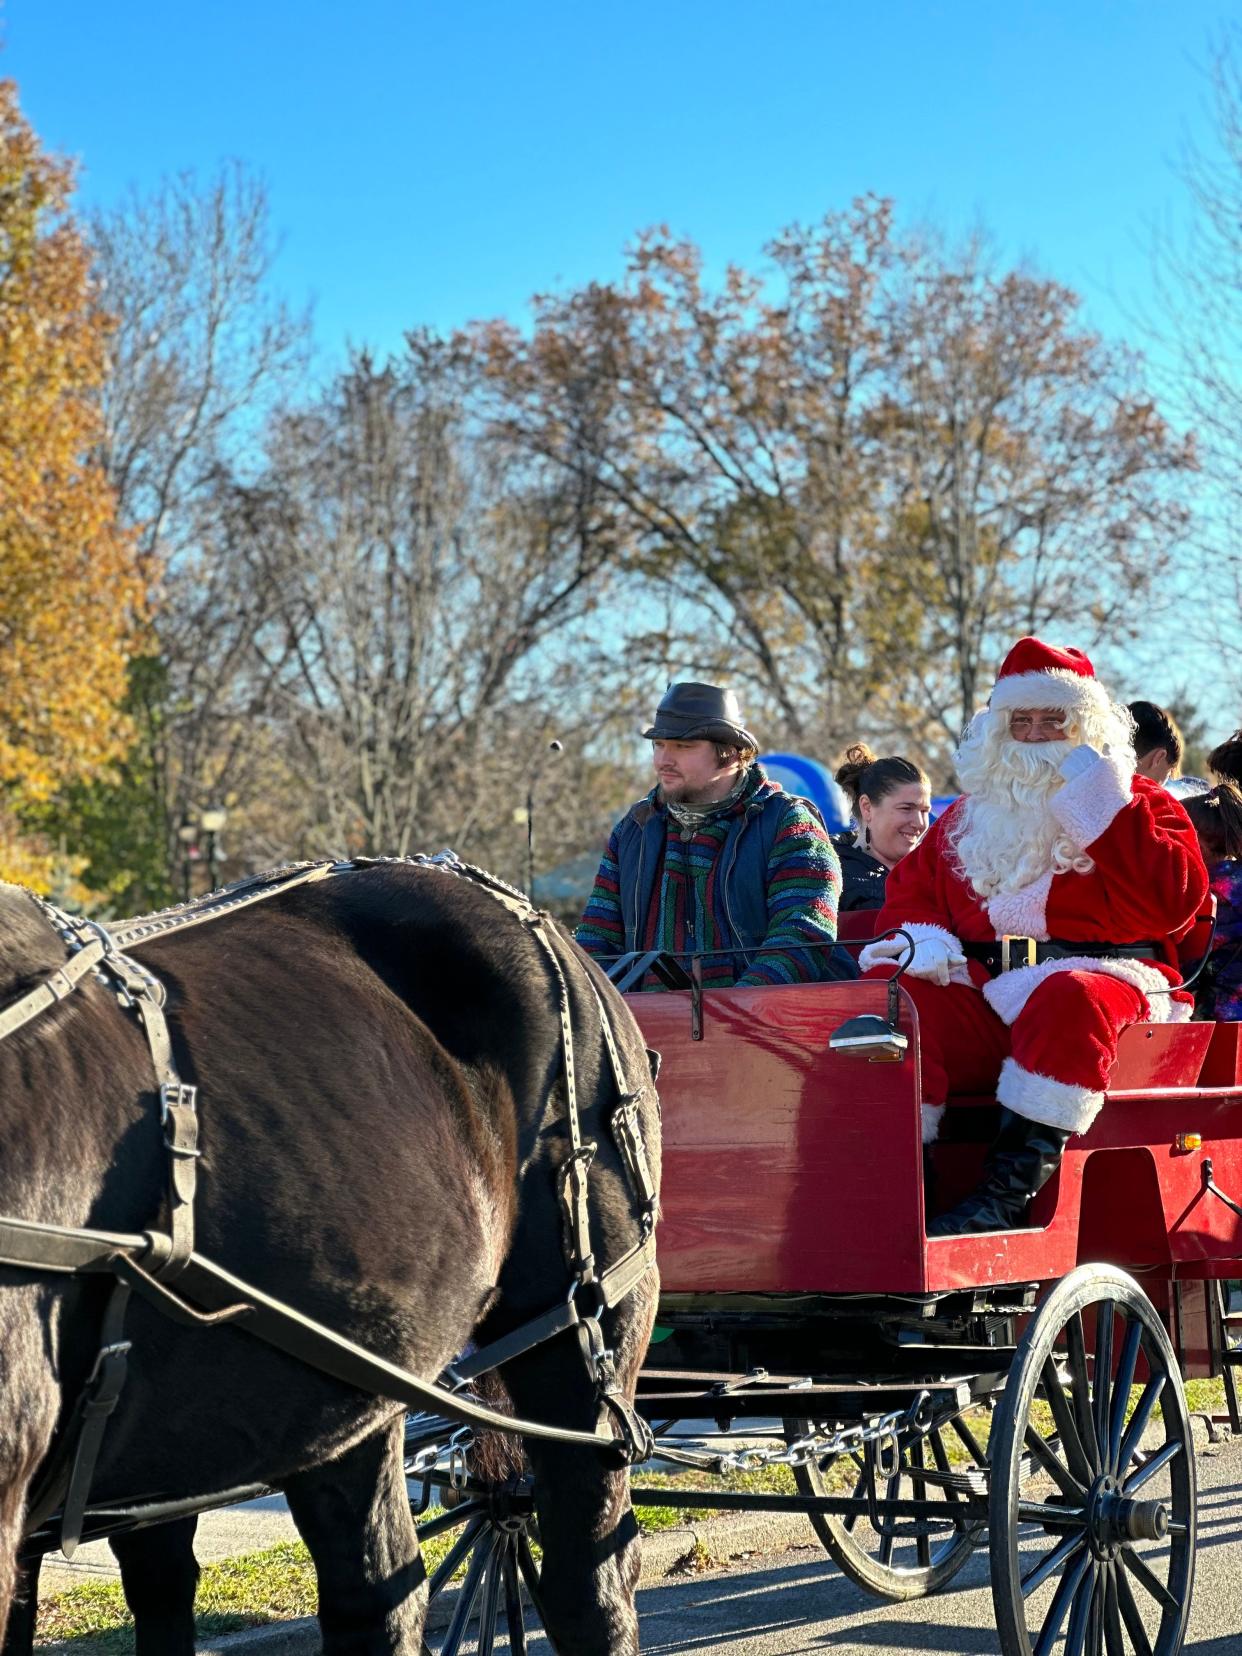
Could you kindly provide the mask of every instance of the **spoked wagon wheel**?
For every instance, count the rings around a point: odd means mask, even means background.
[[[921,1597],[939,1590],[966,1564],[985,1526],[961,1513],[968,1493],[986,1493],[986,1414],[982,1408],[939,1419],[927,1434],[903,1443],[893,1476],[880,1475],[875,1492],[879,1529],[869,1515],[841,1517],[829,1514],[810,1514],[810,1521],[833,1560],[847,1577],[869,1592],[896,1602]],[[809,1495],[841,1494],[863,1500],[876,1480],[874,1463],[861,1453],[828,1457],[793,1467],[796,1486]],[[885,1518],[883,1503],[900,1499],[941,1500],[945,1508],[944,1519]],[[808,1420],[786,1419],[784,1430],[790,1442],[820,1428]]]
[[[1046,1656],[1064,1635],[1063,1656],[1173,1656],[1181,1648],[1190,1606],[1195,1544],[1195,1474],[1191,1431],[1182,1381],[1168,1337],[1152,1305],[1134,1281],[1112,1266],[1083,1266],[1058,1283],[1039,1306],[1018,1347],[993,1428],[990,1524],[993,1596],[1003,1656]]]
[[[540,1622],[544,1621],[539,1596],[539,1566],[532,1549],[533,1503],[529,1482],[514,1478],[503,1484],[469,1484],[461,1493],[461,1503],[419,1525],[420,1546],[454,1529],[457,1533],[451,1547],[430,1572],[429,1601],[422,1656],[456,1656],[467,1642],[474,1644],[479,1656],[490,1656],[500,1627],[506,1630],[512,1656],[525,1656],[526,1637],[523,1589]]]

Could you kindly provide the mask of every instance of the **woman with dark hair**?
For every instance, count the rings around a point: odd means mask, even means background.
[[[864,743],[852,745],[834,776],[850,798],[856,827],[832,837],[842,865],[843,886],[838,910],[877,909],[884,905],[886,874],[916,846],[927,830],[930,814],[930,782],[920,766],[900,756],[877,757]]]
[[[1201,1016],[1219,1021],[1242,1021],[1242,791],[1230,781],[1221,781],[1214,789],[1183,800],[1183,806],[1197,832],[1217,905],[1216,926],[1211,957],[1196,986],[1196,1009]]]
[[[1242,789],[1242,729],[1238,729],[1208,755],[1207,764],[1210,772],[1220,780],[1229,782]]]

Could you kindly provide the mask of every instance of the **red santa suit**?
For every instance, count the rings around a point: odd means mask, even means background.
[[[915,958],[903,979],[920,1018],[925,1143],[934,1138],[949,1095],[995,1090],[998,1101],[1020,1116],[1074,1133],[1086,1131],[1100,1108],[1121,1031],[1135,1022],[1189,1019],[1193,997],[1172,987],[1180,982],[1175,943],[1188,932],[1207,895],[1208,883],[1195,832],[1180,804],[1156,784],[1133,774],[1133,756],[1076,747],[1060,768],[1066,779],[1046,802],[1066,840],[1082,850],[1081,869],[1047,870],[1023,886],[984,897],[975,887],[956,847],[967,802],[959,799],[890,875],[876,931],[900,926],[916,941]],[[986,717],[1008,721],[1012,708],[1064,707],[1072,719],[1088,699],[1102,696],[1085,657],[1024,639],[1006,661]],[[1097,958],[1071,954],[991,975],[983,962],[962,959],[962,943],[990,943],[1008,936],[1073,944],[1155,944],[1158,959]],[[871,975],[887,975],[905,944],[892,940],[870,945],[860,959]]]

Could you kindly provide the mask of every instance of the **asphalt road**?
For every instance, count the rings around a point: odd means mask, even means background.
[[[654,1585],[640,1594],[642,1648],[647,1656],[791,1656],[797,1652],[831,1651],[836,1656],[872,1656],[875,1652],[994,1656],[999,1647],[993,1618],[986,1551],[976,1556],[948,1588],[936,1596],[896,1606],[875,1600],[845,1580],[822,1552],[801,1550]],[[1242,1443],[1231,1443],[1199,1451],[1199,1540],[1192,1618],[1184,1649],[1188,1656],[1242,1656]],[[531,1650],[547,1651],[546,1642],[532,1640]]]

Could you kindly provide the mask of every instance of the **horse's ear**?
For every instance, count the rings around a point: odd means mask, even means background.
[[[654,1084],[657,1080],[662,1060],[659,1052],[650,1048],[646,1048],[651,1080]]]

